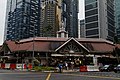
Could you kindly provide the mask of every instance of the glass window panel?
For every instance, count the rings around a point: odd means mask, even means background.
[[[85,4],[88,4],[96,1],[98,0],[85,0]]]
[[[98,29],[92,29],[94,30],[90,30],[86,31],[86,35],[88,36],[89,35],[94,35],[98,34]]]
[[[93,15],[98,14],[98,10],[97,9],[93,9],[95,10],[92,10],[85,12],[85,16],[87,16],[85,17]]]
[[[93,23],[87,24],[86,25],[86,29],[89,29],[98,27],[98,22]]]
[[[86,23],[96,21],[98,21],[98,16],[91,16],[93,17],[89,17],[85,19],[85,21]]]
[[[85,6],[85,10],[87,10],[92,9],[97,7],[97,2],[90,4]]]

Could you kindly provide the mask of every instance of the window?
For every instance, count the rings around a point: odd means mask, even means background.
[[[93,3],[85,6],[85,10],[87,10],[92,9],[97,7],[97,2],[95,3]]]
[[[97,9],[93,9],[95,10],[92,10],[85,12],[85,16],[89,16],[93,15],[98,14],[98,10]]]
[[[115,22],[108,17],[108,23],[114,26],[115,24]]]
[[[93,22],[95,23],[86,24],[86,29],[89,29],[98,27],[98,22]]]
[[[91,37],[87,36],[86,38],[99,38],[99,36],[89,36]]]
[[[108,35],[112,37],[114,36],[114,32],[108,31]]]
[[[90,30],[86,31],[86,35],[88,36],[89,35],[94,35],[98,34],[98,29],[92,29],[94,30]]]
[[[85,0],[85,4],[89,4],[90,3],[98,1],[96,0]]]
[[[113,15],[114,13],[114,8],[112,8],[107,5],[107,10],[111,12]]]
[[[89,17],[85,19],[86,23],[96,21],[98,20],[98,16],[91,16],[93,17]]]
[[[115,16],[114,18],[114,15],[107,11],[107,16],[114,20]]]

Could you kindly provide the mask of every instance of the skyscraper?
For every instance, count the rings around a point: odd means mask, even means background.
[[[61,26],[61,22],[63,21],[64,23],[65,29],[68,33],[68,36],[71,37],[78,37],[78,11],[79,13],[78,8],[78,0],[41,0],[41,18],[40,22],[41,20],[40,25],[41,23],[40,27],[41,25],[40,29],[42,33],[41,32],[41,36],[56,37],[56,32],[59,31],[59,30]]]
[[[79,0],[63,0],[62,3],[62,20],[63,20],[65,25],[65,29],[68,33],[68,36],[71,37],[78,37],[78,17],[79,7],[78,9],[79,5]]]
[[[5,35],[5,40],[16,40],[23,39],[35,36],[40,36],[40,26],[39,28],[40,24],[39,25],[40,21],[40,0],[7,0],[7,5],[6,16]]]
[[[85,38],[85,20],[83,19],[84,20],[80,20],[80,38]]]
[[[116,33],[119,40],[120,38],[120,0],[115,0],[115,21],[116,19],[115,23],[116,22],[115,26],[116,28]]]
[[[114,9],[114,0],[85,0],[85,20],[86,34],[86,38],[101,38],[106,39],[112,41],[113,41],[113,38],[115,34],[115,24]]]
[[[60,30],[59,29],[61,25],[60,22],[61,24],[61,1],[63,0],[41,0],[41,13],[40,20],[41,18],[40,22],[41,20],[40,25],[40,33],[41,31],[40,36],[43,37],[56,37],[56,32]]]

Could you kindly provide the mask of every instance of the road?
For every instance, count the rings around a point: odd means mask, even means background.
[[[4,70],[0,70],[0,80],[120,80],[120,74],[112,72],[76,72],[68,73],[70,72],[62,73],[49,73],[35,72],[22,72],[16,71]]]

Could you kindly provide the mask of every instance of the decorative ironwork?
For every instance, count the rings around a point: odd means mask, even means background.
[[[74,43],[76,42],[71,42],[67,44],[59,51],[62,52],[71,52],[69,51],[77,52],[81,52],[82,51],[80,47],[79,46]]]

